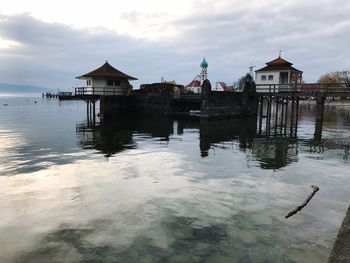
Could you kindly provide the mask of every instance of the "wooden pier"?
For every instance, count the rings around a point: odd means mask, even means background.
[[[268,136],[272,133],[277,135],[282,134],[285,136],[288,132],[291,137],[296,137],[298,123],[299,109],[299,104],[301,100],[314,100],[316,103],[316,119],[315,138],[321,139],[320,131],[322,130],[323,115],[324,111],[324,103],[327,98],[335,98],[350,99],[350,88],[344,83],[325,84],[313,83],[303,84],[292,84],[288,85],[284,84],[264,85],[257,85],[257,95],[259,102],[259,108],[258,112],[259,120],[258,130],[260,135],[262,132],[262,126],[265,121],[265,132]]]
[[[247,108],[251,108],[250,116],[254,114],[259,116],[258,126],[260,135],[264,124],[266,134],[281,134],[285,135],[296,136],[298,126],[299,108],[300,101],[305,100],[311,100],[316,101],[316,122],[321,129],[316,129],[315,132],[322,129],[324,104],[326,98],[337,98],[350,99],[350,87],[343,83],[329,84],[319,84],[310,83],[304,84],[256,85],[257,92],[249,93],[250,101],[240,100],[228,100],[233,93],[237,97],[243,92],[236,92],[228,94],[224,92],[211,92],[210,101],[211,103],[215,102],[218,109],[216,118],[222,113],[225,106],[230,113],[237,113],[242,112],[236,109],[242,106],[243,101],[245,102]],[[189,113],[188,105],[196,105],[195,110],[203,110],[203,101],[207,97],[202,94],[201,95],[191,96],[184,94],[178,94],[175,96],[170,90],[165,97],[165,90],[153,91],[137,90],[130,93],[121,92],[120,88],[102,87],[81,87],[75,89],[75,97],[82,99],[87,103],[87,117],[89,122],[96,123],[96,102],[100,99],[100,110],[102,115],[109,110],[114,108],[120,113],[127,112],[132,109],[138,109],[143,111],[160,110],[164,112],[170,112],[175,110],[184,112],[186,109]],[[248,105],[254,103],[257,99],[259,103],[259,107],[251,107]],[[211,106],[210,110],[217,109]]]
[[[79,87],[75,88],[75,97],[84,100],[86,103],[87,121],[88,125],[95,125],[96,121],[96,102],[101,99],[99,98],[101,97],[100,92],[100,88],[92,88],[91,91],[83,87]]]

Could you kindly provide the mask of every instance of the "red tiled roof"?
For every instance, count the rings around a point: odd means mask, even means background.
[[[133,80],[137,80],[137,78],[135,78],[124,73],[118,70],[113,67],[107,62],[100,67],[90,72],[76,78],[94,77],[98,77],[107,78],[109,77],[112,78],[116,78]]]
[[[271,61],[266,63],[266,65],[290,65],[290,66],[294,64],[292,63],[287,61],[280,57],[277,58]]]
[[[226,83],[222,82],[218,82],[221,86],[224,90],[227,86]]]
[[[224,91],[234,91],[233,86],[229,86],[224,82],[218,82],[218,84],[222,87]]]
[[[186,88],[191,87],[200,87],[201,85],[200,86],[200,81],[195,79],[193,80],[189,83],[189,84],[185,86]]]
[[[266,63],[267,66],[266,66],[255,71],[255,72],[264,71],[273,71],[288,70],[300,73],[302,73],[303,72],[291,66],[294,64],[280,57],[279,57],[275,59]]]
[[[266,71],[273,71],[288,70],[300,73],[302,73],[303,72],[289,65],[268,65],[264,67],[255,71],[255,72]]]

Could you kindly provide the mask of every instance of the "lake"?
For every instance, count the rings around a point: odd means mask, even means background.
[[[92,126],[87,124],[85,103],[81,101],[60,101],[56,99],[0,97],[0,262],[237,262],[326,262],[348,206],[350,198],[349,150],[350,146],[350,104],[326,105],[321,133],[316,131],[315,106],[305,103],[300,106],[297,133],[292,136],[288,133],[271,133],[259,132],[256,118],[237,119],[209,122],[167,118],[163,116],[140,115],[117,116],[112,120]],[[286,214],[302,203],[312,191],[311,185],[316,185],[321,189],[303,210],[286,220]]]

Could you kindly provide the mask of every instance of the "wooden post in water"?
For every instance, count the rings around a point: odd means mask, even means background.
[[[279,106],[278,97],[275,98],[276,103],[275,112],[275,134],[277,134],[278,118],[278,110]]]
[[[295,125],[295,129],[294,136],[297,137],[298,122],[299,114],[299,97],[297,97],[296,100],[296,114]]]
[[[286,100],[285,111],[285,122],[284,131],[284,135],[286,135],[287,126],[288,116],[288,108],[289,100],[287,96]]]
[[[323,118],[324,110],[324,106],[325,98],[322,93],[318,93],[316,96],[316,120],[315,127],[314,140],[319,142],[320,140],[321,142],[322,134]]]
[[[92,103],[93,105],[93,118],[92,118],[93,120],[93,124],[94,126],[96,121],[95,116],[96,118],[95,109],[95,105],[96,101],[94,99]]]
[[[271,114],[271,108],[272,104],[271,93],[268,99],[267,117],[267,124],[266,126],[268,136],[270,134]]]
[[[282,101],[281,103],[282,109],[281,114],[280,129],[280,133],[282,133],[282,131],[284,120],[284,97],[282,97]]]
[[[262,127],[262,123],[263,109],[264,99],[263,95],[260,99],[260,103],[259,118],[259,134],[261,134]]]
[[[86,113],[87,111],[87,125],[89,125],[89,101],[88,100],[84,102],[88,103],[86,104],[87,106]]]
[[[266,136],[268,133],[268,118],[269,104],[269,99],[267,96],[266,101],[266,115],[265,128]]]
[[[292,106],[291,110],[291,114],[290,129],[290,135],[292,138],[293,132],[293,128],[294,116],[295,100],[294,96],[292,94],[291,102]]]

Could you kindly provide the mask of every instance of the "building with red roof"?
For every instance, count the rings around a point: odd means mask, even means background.
[[[201,85],[200,76],[197,75],[190,83],[185,86],[185,89],[194,93],[201,93]]]
[[[202,85],[204,80],[207,79],[208,71],[207,73],[208,64],[205,58],[205,56],[200,64],[201,70],[200,74],[195,77],[190,83],[185,86],[185,89],[190,92],[197,93],[201,93],[201,85]]]
[[[90,72],[80,76],[76,77],[77,79],[86,80],[85,94],[104,95],[127,95],[133,87],[129,84],[129,80],[137,80],[136,78],[126,74],[112,66],[106,61],[102,66]]]
[[[294,83],[300,83],[302,80],[302,71],[297,69],[293,67],[293,63],[283,59],[280,54],[279,57],[273,60],[266,63],[266,66],[255,71],[255,82],[257,85],[257,91],[264,91],[272,85],[275,85],[278,90],[280,87],[287,86]]]

